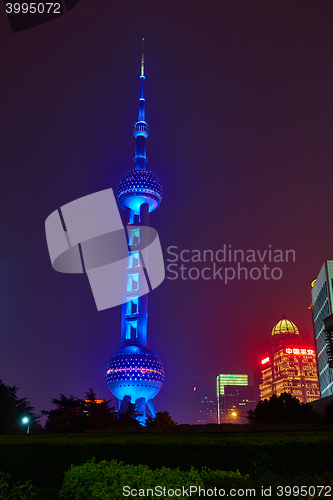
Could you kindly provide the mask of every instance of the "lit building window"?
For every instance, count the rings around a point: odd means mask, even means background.
[[[129,254],[128,263],[128,268],[131,269],[139,266],[140,262],[139,253],[139,251],[136,251]]]
[[[131,292],[136,291],[139,289],[139,273],[133,273],[129,274],[128,275],[127,288],[127,292]]]
[[[129,245],[129,246],[133,246],[139,244],[140,242],[140,228],[134,228],[136,229],[131,229],[128,231]]]
[[[133,315],[138,313],[138,298],[136,297],[134,298],[132,298],[127,302],[126,307],[126,315],[129,316]]]

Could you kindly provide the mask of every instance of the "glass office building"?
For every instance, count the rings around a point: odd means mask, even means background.
[[[218,410],[218,424],[226,422],[225,418],[225,414],[226,408],[225,402],[227,398],[225,396],[225,386],[248,386],[248,375],[242,374],[219,374],[216,379],[216,390]]]
[[[325,397],[333,394],[333,369],[329,367],[329,362],[328,358],[325,328],[324,320],[333,313],[332,301],[333,293],[333,261],[325,261],[316,279],[312,284],[312,288],[311,292],[312,298],[312,312],[314,336],[316,349],[320,389],[321,397]]]

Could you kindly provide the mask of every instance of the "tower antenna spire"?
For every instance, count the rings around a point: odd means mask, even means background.
[[[133,133],[136,140],[136,144],[134,161],[135,161],[137,169],[146,169],[145,164],[147,160],[146,153],[146,140],[149,134],[148,125],[145,119],[145,108],[144,85],[145,78],[144,63],[144,38],[142,38],[142,50],[141,61],[140,80],[141,88],[139,100],[139,107],[138,120],[135,124]]]
[[[142,52],[141,63],[141,67],[140,78],[144,79],[145,78],[144,69],[144,38],[142,38]]]

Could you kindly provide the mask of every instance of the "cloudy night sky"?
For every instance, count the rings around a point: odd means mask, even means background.
[[[156,400],[161,411],[167,410],[178,423],[194,423],[194,385],[197,378],[203,387],[214,389],[218,373],[248,373],[250,381],[269,345],[272,328],[285,314],[305,336],[312,337],[310,285],[326,259],[333,259],[332,185],[333,181],[333,64],[333,3],[329,0],[320,2],[245,0],[170,1],[152,0],[80,0],[75,8],[53,21],[13,34],[2,3],[0,7],[0,70],[1,74],[0,267],[0,376],[6,384],[20,386],[19,397],[28,397],[37,411],[51,409],[50,399],[62,393],[82,397],[91,386],[100,398],[112,396],[105,381],[106,365],[120,346],[121,306],[98,312],[86,275],[60,274],[52,269],[45,238],[45,221],[49,214],[70,201],[107,188],[116,188],[119,178],[134,165],[133,123],[137,120],[141,40],[145,36],[146,78],[145,82],[146,114],[150,132],[147,142],[148,167],[158,175],[165,191],[160,208],[150,215],[150,225],[158,231],[167,266],[170,246],[183,250],[215,251],[225,248],[248,250],[295,250],[296,262],[264,262],[269,267],[282,269],[281,279],[208,279],[176,279],[168,270],[165,281],[149,295],[148,347],[159,355],[166,369],[166,380]],[[190,262],[183,265],[201,269],[214,263]],[[258,259],[244,264],[247,269],[264,266]],[[235,267],[237,263],[217,263],[219,267]]]

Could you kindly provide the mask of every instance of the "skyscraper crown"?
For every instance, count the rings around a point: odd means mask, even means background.
[[[294,334],[299,335],[299,331],[296,325],[285,317],[284,317],[275,325],[272,331],[272,335],[287,334]]]

